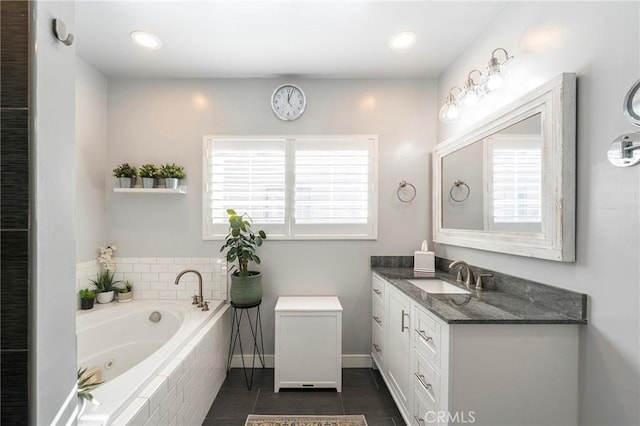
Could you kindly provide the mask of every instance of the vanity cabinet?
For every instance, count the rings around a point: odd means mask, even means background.
[[[375,297],[382,297],[385,301],[382,324],[373,321],[373,340],[380,339],[381,353],[372,352],[372,357],[383,377],[406,423],[412,425],[449,425],[453,424],[538,426],[547,425],[577,425],[578,365],[579,324],[534,324],[521,322],[472,320],[468,323],[454,322],[449,324],[428,310],[420,301],[409,296],[374,273],[372,277],[373,289],[378,288],[382,294],[373,293],[374,312],[379,301]]]

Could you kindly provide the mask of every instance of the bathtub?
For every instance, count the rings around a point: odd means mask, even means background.
[[[77,348],[79,368],[99,367],[105,383],[91,392],[101,405],[86,404],[78,420],[78,425],[116,425],[173,424],[180,425],[201,424],[226,375],[226,363],[230,329],[229,306],[222,301],[210,301],[210,310],[205,312],[185,300],[170,301],[158,300],[135,300],[125,304],[114,303],[98,305],[91,311],[77,311]]]

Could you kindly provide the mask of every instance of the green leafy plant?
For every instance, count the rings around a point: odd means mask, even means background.
[[[92,299],[95,297],[95,293],[93,290],[89,289],[82,289],[79,291],[79,295],[81,299]]]
[[[114,168],[113,171],[113,176],[118,178],[123,177],[134,178],[137,176],[137,172],[136,167],[132,166],[127,163],[123,163]]]
[[[155,165],[151,163],[146,163],[148,164],[143,164],[139,169],[139,176],[145,178],[157,178],[158,176],[159,171],[156,165]]]
[[[248,269],[248,265],[251,260],[259,265],[261,261],[256,253],[258,248],[263,244],[263,240],[267,238],[266,233],[262,230],[255,232],[251,229],[252,221],[248,214],[238,215],[234,209],[228,209],[229,232],[225,238],[225,242],[220,251],[228,250],[226,254],[227,261],[232,262],[237,262],[237,266],[233,265],[231,269],[235,275],[242,276],[250,275]]]
[[[159,172],[159,177],[164,178],[171,178],[184,179],[186,176],[183,166],[178,165],[174,163],[167,163],[162,165],[161,166]]]
[[[123,287],[118,290],[120,294],[121,293],[128,293],[132,291],[132,288],[133,284],[128,280],[127,280],[123,282]]]
[[[97,275],[96,279],[89,280],[97,287],[97,292],[106,292],[119,289],[114,285],[122,282],[114,280],[114,272],[109,270],[104,270]]]
[[[91,393],[95,388],[104,383],[103,381],[97,381],[95,375],[97,372],[97,370],[91,372],[87,375],[87,368],[78,370],[77,389],[77,396],[99,405]]]

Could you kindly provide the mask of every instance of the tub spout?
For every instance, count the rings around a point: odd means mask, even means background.
[[[188,269],[180,272],[177,276],[175,280],[175,285],[178,285],[180,278],[185,274],[191,272],[197,275],[198,279],[199,287],[199,295],[194,295],[194,299],[198,300],[197,301],[197,306],[200,307],[204,307],[203,303],[202,280],[202,276],[199,271],[192,269]]]

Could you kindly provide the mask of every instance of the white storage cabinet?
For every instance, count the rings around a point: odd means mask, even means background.
[[[279,392],[279,388],[336,388],[339,393],[342,387],[341,361],[342,349],[342,307],[337,297],[279,297],[275,309],[275,353],[274,392]]]

